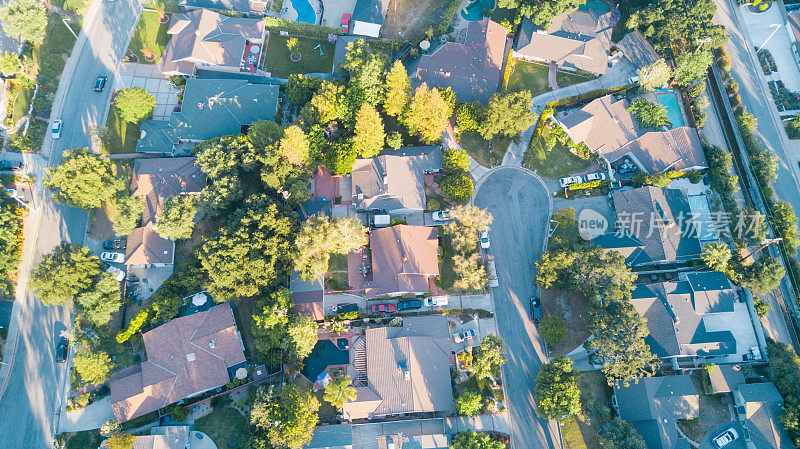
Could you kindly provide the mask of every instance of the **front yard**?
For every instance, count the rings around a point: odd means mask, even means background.
[[[545,147],[544,138],[540,137],[531,143],[525,154],[524,162],[531,170],[537,170],[537,173],[544,178],[552,179],[556,179],[587,170],[593,163],[589,160],[583,159],[575,155],[569,151],[560,143],[556,143],[552,150],[547,151]]]
[[[697,442],[701,442],[709,432],[719,425],[731,420],[727,405],[723,401],[732,401],[732,397],[729,393],[708,395],[702,393],[705,391],[701,377],[701,372],[697,370],[690,375],[697,390],[700,394],[699,408],[700,412],[700,418],[678,421],[679,428],[691,439]]]
[[[273,34],[268,37],[267,47],[262,62],[262,66],[265,71],[270,72],[272,77],[286,78],[293,73],[328,73],[332,71],[335,46],[326,40],[318,40],[305,37],[298,37],[301,59],[296,62],[292,61],[290,52],[287,46],[287,37]]]
[[[606,380],[601,371],[580,372],[578,383],[581,393],[582,415],[565,421],[562,430],[564,449],[573,449],[596,448],[601,447],[598,433],[603,425],[611,419],[610,396],[610,388],[606,385]]]
[[[513,70],[508,81],[507,90],[511,92],[516,92],[526,90],[531,91],[533,97],[550,91],[548,76],[549,67],[545,65],[527,62],[518,60],[514,62]],[[560,88],[590,80],[591,78],[584,77],[577,75],[558,71],[556,76],[556,80]]]
[[[194,430],[203,432],[209,436],[219,449],[244,449],[249,439],[250,430],[248,421],[238,410],[228,407],[216,408],[209,414],[196,420],[194,424]]]
[[[487,141],[483,137],[476,133],[470,132],[464,132],[459,137],[459,143],[475,161],[486,167],[492,167],[500,164],[507,150],[511,140],[503,136],[499,136],[491,141]]]
[[[103,154],[127,154],[136,153],[136,148],[140,135],[140,126],[134,123],[126,122],[120,115],[116,105],[112,105],[109,109],[108,117],[106,124],[107,132],[101,137]]]
[[[159,13],[156,11],[145,10],[143,11],[128,48],[137,56],[140,63],[149,64],[154,64],[160,61],[164,50],[171,36],[167,33],[170,21],[168,20],[164,23],[160,23],[159,18]],[[150,61],[146,60],[146,55],[151,53],[154,58]],[[166,12],[167,20],[171,15]]]

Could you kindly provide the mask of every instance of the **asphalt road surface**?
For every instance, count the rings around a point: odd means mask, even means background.
[[[34,245],[26,244],[21,268],[20,285],[24,288],[30,268],[39,258],[63,240],[83,243],[88,223],[88,214],[84,211],[53,203],[41,185],[44,167],[59,163],[63,149],[89,146],[89,131],[92,126],[105,123],[107,107],[114,74],[127,46],[143,6],[142,0],[118,0],[114,2],[95,1],[84,23],[85,41],[79,39],[71,57],[78,59],[71,72],[69,62],[62,77],[56,99],[63,97],[63,102],[54,105],[53,118],[63,118],[64,124],[61,138],[53,142],[45,141],[45,149],[53,149],[42,153],[52,155],[38,170],[33,204],[36,211],[28,222],[36,232],[27,234]],[[55,360],[55,345],[62,330],[70,326],[70,310],[65,307],[43,307],[31,292],[27,291],[21,300],[20,328],[17,349],[11,367],[7,380],[0,379],[0,388],[5,383],[0,399],[0,447],[17,448],[49,448],[57,430],[57,413],[62,409],[68,382],[67,364],[56,365]],[[104,93],[94,93],[91,89],[98,74],[106,74],[109,78]]]
[[[514,449],[560,448],[557,426],[537,417],[533,394],[535,380],[545,356],[541,338],[529,318],[529,300],[534,291],[534,264],[542,255],[549,225],[550,209],[549,193],[541,182],[530,171],[513,167],[502,167],[489,174],[487,179],[480,185],[474,201],[474,205],[488,210],[494,217],[490,232],[491,253],[495,259],[500,286],[493,289],[497,327],[506,344],[507,360],[504,370],[505,386],[510,416]]]

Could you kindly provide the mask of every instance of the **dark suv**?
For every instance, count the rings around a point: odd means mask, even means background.
[[[59,341],[56,347],[56,355],[55,355],[57,363],[62,363],[66,361],[69,347],[69,342],[66,338],[62,337]]]
[[[339,304],[334,310],[336,314],[338,319],[354,319],[357,315],[359,309],[357,303],[346,303],[344,304]]]
[[[397,310],[400,311],[418,309],[422,308],[422,301],[417,299],[408,299],[406,300],[402,300],[397,303]]]
[[[541,318],[542,314],[541,311],[540,298],[535,296],[530,299],[531,313],[531,318],[533,322],[538,322]]]
[[[94,84],[93,91],[98,92],[102,92],[107,80],[107,76],[103,75],[101,75],[96,78],[96,80]]]

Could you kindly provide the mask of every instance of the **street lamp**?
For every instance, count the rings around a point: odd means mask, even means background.
[[[783,24],[771,24],[770,26],[771,28],[775,28],[774,30],[762,45],[757,49],[757,53],[765,46],[782,25]]]

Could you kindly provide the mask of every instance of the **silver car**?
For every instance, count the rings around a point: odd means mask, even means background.
[[[738,438],[738,434],[735,429],[730,428],[712,440],[716,447],[721,448],[734,441]]]
[[[53,124],[51,128],[51,135],[52,139],[59,139],[60,137],[63,126],[63,123],[61,119],[57,119],[53,121]]]

